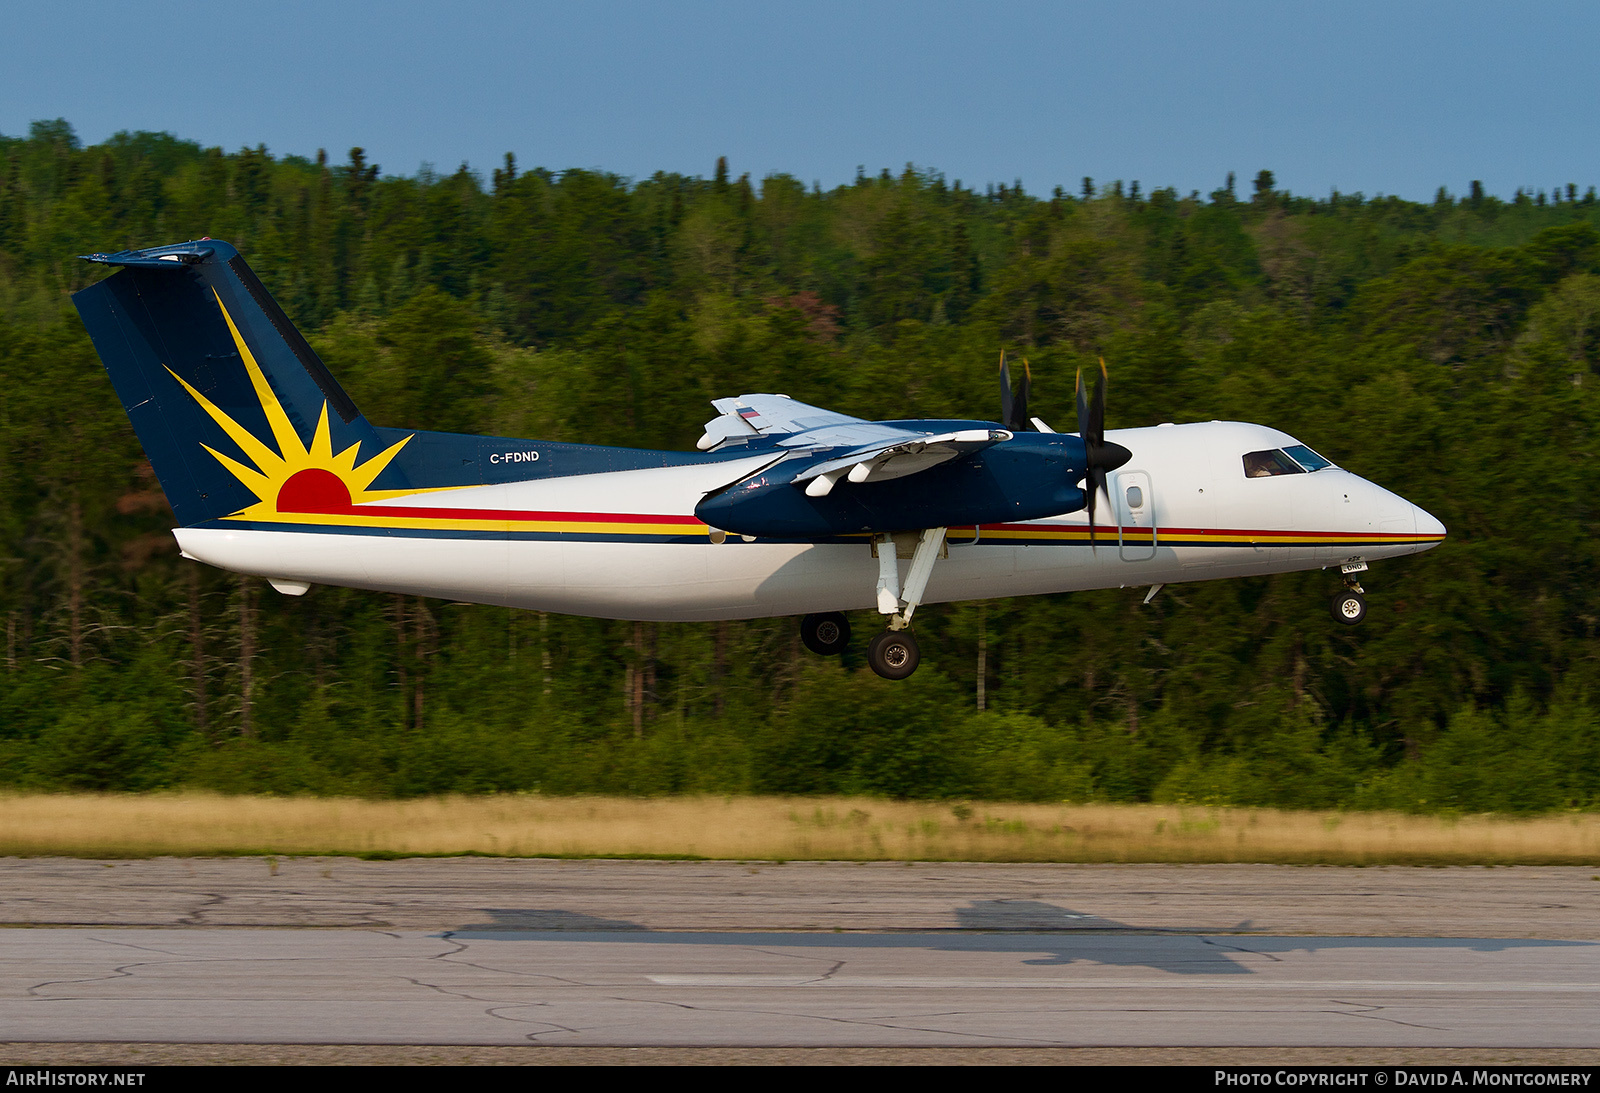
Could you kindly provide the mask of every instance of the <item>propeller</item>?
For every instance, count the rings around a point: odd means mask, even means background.
[[[1031,371],[1025,357],[1024,362],[1024,375],[1019,394],[1013,395],[1006,353],[1002,350],[999,369],[1001,394],[1001,421],[1005,428],[1014,432],[1034,429],[1027,412],[1031,380]]]
[[[1133,457],[1125,446],[1105,440],[1105,405],[1107,372],[1103,357],[1100,361],[1100,373],[1091,398],[1080,369],[1077,376],[1076,391],[1078,431],[1085,448],[1085,469],[1083,481],[1092,549],[1096,541],[1095,516],[1100,494],[1105,493],[1109,504],[1108,473],[1121,467]],[[1048,426],[1028,416],[1028,402],[1031,385],[1031,371],[1027,359],[1023,359],[1024,373],[1019,392],[1013,392],[1006,352],[1002,351],[999,368],[1002,424],[1010,431],[1050,431]]]
[[[1095,515],[1099,494],[1106,492],[1108,504],[1110,499],[1107,481],[1108,472],[1119,468],[1131,459],[1132,453],[1121,445],[1105,440],[1105,399],[1107,372],[1104,359],[1100,358],[1100,373],[1091,399],[1080,368],[1077,375],[1076,392],[1078,431],[1084,444],[1086,460],[1084,487],[1092,550],[1095,542]]]

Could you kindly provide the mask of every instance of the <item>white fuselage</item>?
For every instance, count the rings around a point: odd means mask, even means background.
[[[416,536],[392,526],[382,534],[248,528],[184,528],[175,532],[185,555],[226,569],[289,582],[346,586],[595,617],[671,621],[737,619],[874,608],[879,565],[870,539],[822,543],[747,541],[686,522],[703,496],[771,461],[770,452],[745,460],[551,478],[422,494],[385,502],[386,509],[448,505],[455,511],[532,512],[550,516],[542,536],[451,537],[447,530]],[[950,530],[948,554],[935,565],[923,602],[932,603],[1159,584],[1304,570],[1413,554],[1437,545],[1445,531],[1437,519],[1398,496],[1340,468],[1247,479],[1241,461],[1244,453],[1298,443],[1278,430],[1230,421],[1124,430],[1107,435],[1133,452],[1133,459],[1109,477],[1110,510],[1101,499],[1093,548],[1084,512],[1039,521]],[[645,520],[677,517],[675,537],[637,532]]]

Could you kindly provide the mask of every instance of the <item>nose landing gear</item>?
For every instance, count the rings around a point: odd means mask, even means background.
[[[1340,566],[1346,588],[1332,597],[1331,610],[1334,620],[1346,625],[1356,625],[1362,622],[1368,612],[1363,589],[1356,577],[1358,573],[1366,571],[1368,567],[1364,561],[1356,560]]]
[[[1367,612],[1367,605],[1364,597],[1358,589],[1347,589],[1336,594],[1332,601],[1332,615],[1335,620],[1346,625],[1357,625],[1364,619]]]

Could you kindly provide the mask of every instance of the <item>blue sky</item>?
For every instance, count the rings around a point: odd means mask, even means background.
[[[1334,189],[1428,200],[1441,184],[1460,194],[1477,178],[1493,193],[1600,183],[1595,52],[1600,43],[1600,4],[1192,2],[835,2],[491,2],[487,0],[222,4],[61,1],[7,4],[5,64],[0,65],[0,134],[23,135],[34,118],[66,117],[89,144],[122,129],[154,129],[233,150],[247,144],[310,157],[321,146],[338,162],[357,144],[389,174],[412,174],[425,162],[446,173],[465,161],[486,174],[511,150],[521,166],[592,167],[640,178],[660,169],[709,176],[718,155],[757,178],[780,171],[828,187],[910,162],[973,186],[1019,179],[1035,194],[1059,184],[1075,192],[1083,175],[1210,192],[1233,170],[1243,191],[1260,168],[1274,170],[1280,187],[1319,197]]]

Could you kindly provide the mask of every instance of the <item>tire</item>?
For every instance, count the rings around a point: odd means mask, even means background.
[[[821,656],[839,655],[848,647],[851,634],[849,622],[841,612],[805,615],[802,620],[800,633],[803,642],[810,651]]]
[[[1362,594],[1347,590],[1334,595],[1331,607],[1333,617],[1336,621],[1348,625],[1356,625],[1362,622],[1367,612],[1366,602]]]
[[[914,637],[910,631],[892,631],[886,630],[875,637],[869,645],[867,656],[868,662],[874,672],[885,679],[896,680],[905,679],[914,673],[920,661],[920,653]]]

